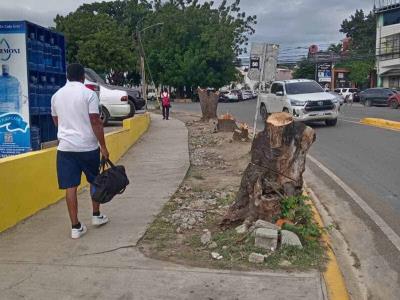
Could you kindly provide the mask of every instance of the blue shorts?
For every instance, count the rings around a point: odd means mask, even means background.
[[[57,172],[59,188],[62,189],[66,189],[79,186],[81,182],[81,176],[83,171],[89,183],[93,183],[94,180],[99,173],[100,163],[100,149],[95,149],[97,150],[86,152],[75,152],[57,151]]]

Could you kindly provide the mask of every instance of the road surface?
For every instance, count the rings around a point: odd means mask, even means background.
[[[317,132],[317,139],[310,151],[311,158],[307,164],[308,168],[305,177],[309,185],[317,195],[338,229],[333,235],[336,242],[336,251],[342,264],[350,263],[350,267],[344,265],[346,281],[355,299],[361,298],[382,299],[400,299],[400,158],[400,132],[358,124],[360,119],[366,117],[383,118],[400,122],[400,111],[384,107],[365,107],[354,103],[352,107],[344,105],[337,127],[326,127],[323,123],[311,125]],[[234,115],[237,120],[253,126],[256,100],[234,103],[221,103],[218,108],[219,114],[228,112]],[[200,112],[199,102],[190,104],[173,104],[172,110]],[[339,181],[325,173],[324,167],[333,173]],[[264,123],[258,119],[257,128],[261,130]],[[341,181],[346,187],[341,186]]]

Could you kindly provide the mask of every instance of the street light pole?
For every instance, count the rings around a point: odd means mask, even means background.
[[[145,62],[145,54],[144,49],[142,44],[141,33],[153,27],[162,25],[165,23],[158,23],[154,24],[142,29],[143,30],[139,30],[139,25],[143,20],[143,18],[137,23],[136,28],[136,35],[138,39],[139,45],[140,60],[141,74],[141,82],[142,88],[143,98],[145,102],[145,106],[147,109],[147,100],[148,102],[147,95],[147,85],[146,81]]]

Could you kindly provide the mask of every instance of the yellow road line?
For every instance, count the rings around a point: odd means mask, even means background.
[[[384,119],[374,118],[364,118],[360,120],[360,122],[361,124],[373,126],[387,129],[399,131],[400,129],[400,122],[393,121]]]
[[[325,282],[329,300],[349,300],[350,298],[346,287],[345,282],[335,255],[333,250],[329,236],[325,233],[322,234],[322,239],[325,243],[327,247],[327,251],[328,261],[326,269],[323,274]],[[325,226],[320,215],[312,200],[310,202],[315,220],[320,227],[324,227]],[[312,191],[309,193],[305,191],[304,193],[308,196],[313,195]]]

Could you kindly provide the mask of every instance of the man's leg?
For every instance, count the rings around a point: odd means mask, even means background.
[[[77,187],[72,187],[74,188],[68,188],[66,191],[66,200],[69,214],[72,226],[76,226],[79,222],[78,217],[78,211],[77,192]]]
[[[166,118],[166,108],[163,104],[162,107],[163,120],[164,119]]]
[[[169,118],[169,113],[170,107],[168,106],[166,106],[166,120],[170,119]]]
[[[99,215],[100,213],[100,203],[97,202],[92,199],[93,217],[94,216]],[[93,192],[93,188],[91,185],[91,189]]]

